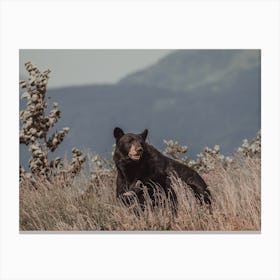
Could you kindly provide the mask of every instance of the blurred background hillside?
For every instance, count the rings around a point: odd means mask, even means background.
[[[188,157],[193,158],[206,146],[220,145],[222,153],[227,154],[232,152],[239,146],[244,138],[252,139],[260,128],[261,124],[261,50],[80,50],[21,50],[19,59],[20,67],[19,75],[21,79],[25,79],[24,62],[31,61],[43,71],[48,68],[52,71],[50,75],[49,88],[47,95],[51,97],[50,103],[58,101],[62,116],[55,129],[67,126],[70,130],[68,135],[57,150],[55,155],[63,156],[66,152],[70,154],[72,147],[88,149],[101,155],[110,157],[114,141],[112,133],[114,126],[121,126],[125,131],[139,132],[146,128],[150,131],[147,141],[163,151],[164,147],[163,139],[172,139],[189,146]],[[27,148],[20,144],[20,163],[26,168],[29,156]],[[24,101],[20,100],[20,109],[25,107]]]

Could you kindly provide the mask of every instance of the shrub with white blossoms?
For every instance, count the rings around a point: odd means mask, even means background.
[[[246,139],[244,139],[242,144],[241,147],[238,148],[238,153],[240,153],[245,156],[253,158],[257,157],[260,158],[261,156],[261,130],[259,130],[256,137],[250,142]]]
[[[201,153],[197,155],[197,159],[195,160],[191,160],[186,156],[183,157],[182,154],[184,154],[187,152],[188,148],[187,146],[180,146],[178,142],[177,141],[169,140],[168,141],[164,140],[164,142],[167,146],[168,147],[164,150],[164,154],[170,156],[174,159],[179,161],[184,164],[188,165],[190,167],[199,172],[204,172],[204,173],[208,172],[214,168],[215,163],[217,160],[221,161],[225,164],[230,161],[229,157],[225,158],[220,152],[220,148],[219,145],[215,145],[213,149],[206,147],[204,149]]]
[[[163,153],[178,161],[185,164],[199,172],[207,173],[215,168],[217,161],[221,163],[225,168],[229,166],[234,161],[234,157],[228,156],[225,157],[220,151],[220,145],[215,145],[213,149],[205,147],[202,152],[198,154],[196,160],[191,160],[187,157],[182,155],[187,152],[188,148],[187,146],[181,146],[177,141],[169,140],[164,140],[164,142],[167,146]],[[254,139],[250,142],[246,139],[243,140],[242,146],[237,149],[238,156],[255,158],[256,157],[261,158],[261,131],[259,131]]]
[[[171,156],[173,159],[182,160],[181,155],[186,153],[188,149],[188,147],[186,146],[181,146],[177,141],[169,140],[164,140],[164,144],[165,143],[167,147],[166,148],[164,151],[165,154]],[[187,160],[187,158],[184,159]]]
[[[42,74],[37,67],[30,62],[25,63],[25,67],[29,75],[28,81],[20,81],[20,87],[26,91],[21,94],[21,99],[26,99],[26,108],[20,112],[20,132],[19,136],[20,144],[24,144],[28,146],[31,154],[29,161],[29,167],[32,174],[49,180],[51,175],[55,175],[61,172],[67,173],[71,178],[80,172],[82,164],[84,163],[86,158],[79,150],[74,148],[72,151],[72,161],[65,171],[61,158],[58,157],[50,161],[48,157],[50,152],[54,152],[69,132],[69,128],[66,127],[59,131],[55,131],[52,135],[49,135],[50,131],[57,122],[61,115],[61,113],[58,107],[58,103],[53,103],[52,109],[47,114],[46,110],[48,106],[46,99],[46,91],[50,70],[46,70]],[[24,173],[26,178],[27,172],[20,166],[20,178],[21,180]]]

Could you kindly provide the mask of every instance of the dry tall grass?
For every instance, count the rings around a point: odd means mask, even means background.
[[[26,181],[22,182],[20,188],[20,230],[25,231],[106,231],[141,231],[145,230],[154,231],[170,230],[175,231],[238,231],[242,230],[259,231],[261,226],[261,202],[260,179],[261,164],[260,159],[242,158],[236,158],[229,168],[225,168],[217,160],[214,171],[203,176],[208,185],[213,197],[213,203],[211,211],[206,207],[197,203],[190,191],[180,179],[172,176],[173,185],[178,197],[178,217],[171,216],[171,209],[167,206],[158,207],[152,210],[148,205],[144,211],[137,215],[130,209],[121,204],[115,197],[115,185],[116,173],[113,168],[107,169],[93,170],[91,175],[84,171],[69,185],[65,186],[63,179],[56,179],[52,184],[36,180],[36,190]]]

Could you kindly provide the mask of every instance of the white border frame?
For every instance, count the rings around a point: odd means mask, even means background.
[[[141,1],[39,1],[12,0],[1,2],[1,148],[1,205],[1,260],[1,279],[279,279],[279,239],[280,235],[279,228],[279,103],[279,1],[273,1]],[[262,144],[263,148],[262,161],[262,234],[174,234],[170,235],[150,234],[84,234],[35,235],[19,234],[18,227],[18,50],[24,48],[90,48],[94,49],[111,48],[164,48],[168,49],[187,48],[256,48],[262,50]]]

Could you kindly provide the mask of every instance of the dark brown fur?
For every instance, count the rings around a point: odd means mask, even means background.
[[[145,142],[148,131],[146,128],[141,134],[125,133],[118,127],[114,129],[114,136],[116,140],[116,146],[113,158],[117,169],[117,197],[125,201],[125,194],[130,191],[132,191],[136,194],[140,204],[144,204],[143,190],[139,186],[139,180],[146,186],[148,186],[148,192],[152,200],[154,200],[153,194],[154,192],[153,184],[159,185],[166,195],[170,197],[173,202],[173,206],[177,204],[177,199],[169,178],[170,174],[175,172],[178,176],[180,178],[189,185],[200,202],[203,203],[211,204],[211,195],[205,182],[198,173],[187,166],[165,156],[152,146]],[[129,154],[132,143],[137,147],[139,152],[138,156],[139,160],[132,159]]]

